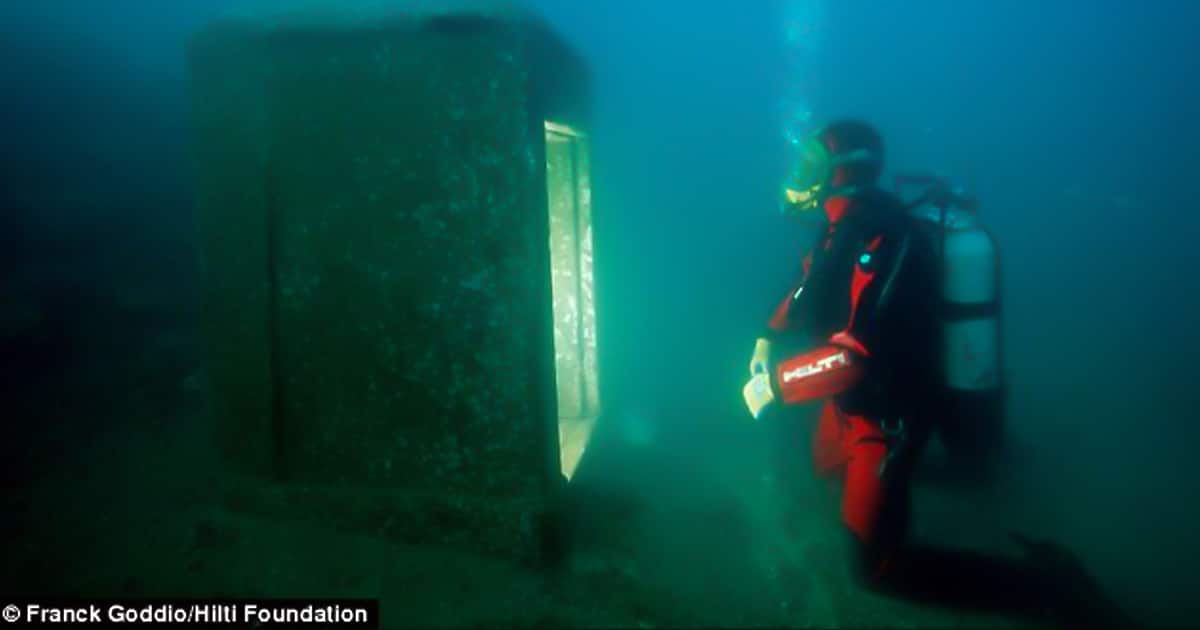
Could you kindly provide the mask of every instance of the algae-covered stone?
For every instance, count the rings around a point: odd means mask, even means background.
[[[218,440],[231,470],[269,481],[380,489],[417,496],[454,495],[443,504],[466,513],[513,504],[513,522],[532,519],[558,482],[543,121],[547,119],[586,127],[586,76],[576,57],[533,17],[509,6],[471,2],[374,2],[342,3],[287,2],[229,15],[204,30],[193,42],[190,58],[199,165],[198,210],[206,284],[205,315]]]

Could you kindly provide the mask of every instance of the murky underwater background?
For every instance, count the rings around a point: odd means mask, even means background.
[[[1189,2],[818,2],[537,2],[535,7],[588,58],[595,73],[597,102],[593,136],[601,366],[607,412],[582,481],[589,490],[578,512],[582,549],[568,575],[551,578],[495,559],[235,515],[215,507],[202,352],[195,330],[197,286],[183,47],[190,33],[232,3],[224,0],[72,2],[0,6],[3,148],[0,338],[3,394],[4,564],[13,592],[148,595],[328,594],[382,597],[389,625],[980,625],[1005,621],[893,602],[857,592],[844,574],[830,500],[809,473],[806,417],[774,427],[749,424],[737,394],[754,338],[792,274],[808,235],[775,213],[787,130],[844,115],[866,116],[884,130],[893,170],[939,170],[959,178],[976,192],[1003,248],[1013,451],[1003,482],[990,492],[930,485],[919,490],[915,530],[921,538],[1013,554],[1010,529],[1057,540],[1076,551],[1115,598],[1140,619],[1160,624],[1195,624],[1200,488],[1191,453],[1200,438],[1195,364],[1200,346],[1194,272],[1200,225],[1193,181],[1200,159],[1195,72],[1200,5]]]

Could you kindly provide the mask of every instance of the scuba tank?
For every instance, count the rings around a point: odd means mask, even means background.
[[[924,191],[907,206],[937,264],[938,280],[933,283],[936,293],[939,333],[937,398],[930,411],[950,458],[980,465],[999,447],[1002,438],[1004,392],[1000,284],[1000,262],[996,239],[978,217],[976,200],[940,176],[896,176],[896,194],[901,195],[906,188],[919,187]]]

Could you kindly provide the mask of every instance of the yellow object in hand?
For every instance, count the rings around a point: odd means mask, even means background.
[[[759,419],[762,412],[775,398],[771,386],[769,373],[765,370],[754,375],[746,384],[743,389],[743,396],[748,409],[755,420]]]
[[[760,338],[756,340],[754,352],[749,365],[749,369],[751,376],[762,373],[768,373],[770,349],[770,342],[766,339]]]

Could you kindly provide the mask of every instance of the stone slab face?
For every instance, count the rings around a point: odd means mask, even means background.
[[[401,12],[324,24],[318,19],[231,18],[214,24],[194,38],[190,56],[198,168],[197,209],[206,286],[205,317],[218,444],[226,459],[238,508],[292,518],[315,517],[397,532],[396,519],[414,523],[399,536],[407,540],[451,540],[492,550],[532,550],[538,521],[560,480],[558,471],[543,119],[569,97],[548,86],[550,76],[571,72],[545,30],[514,14],[470,11],[443,13]]]

